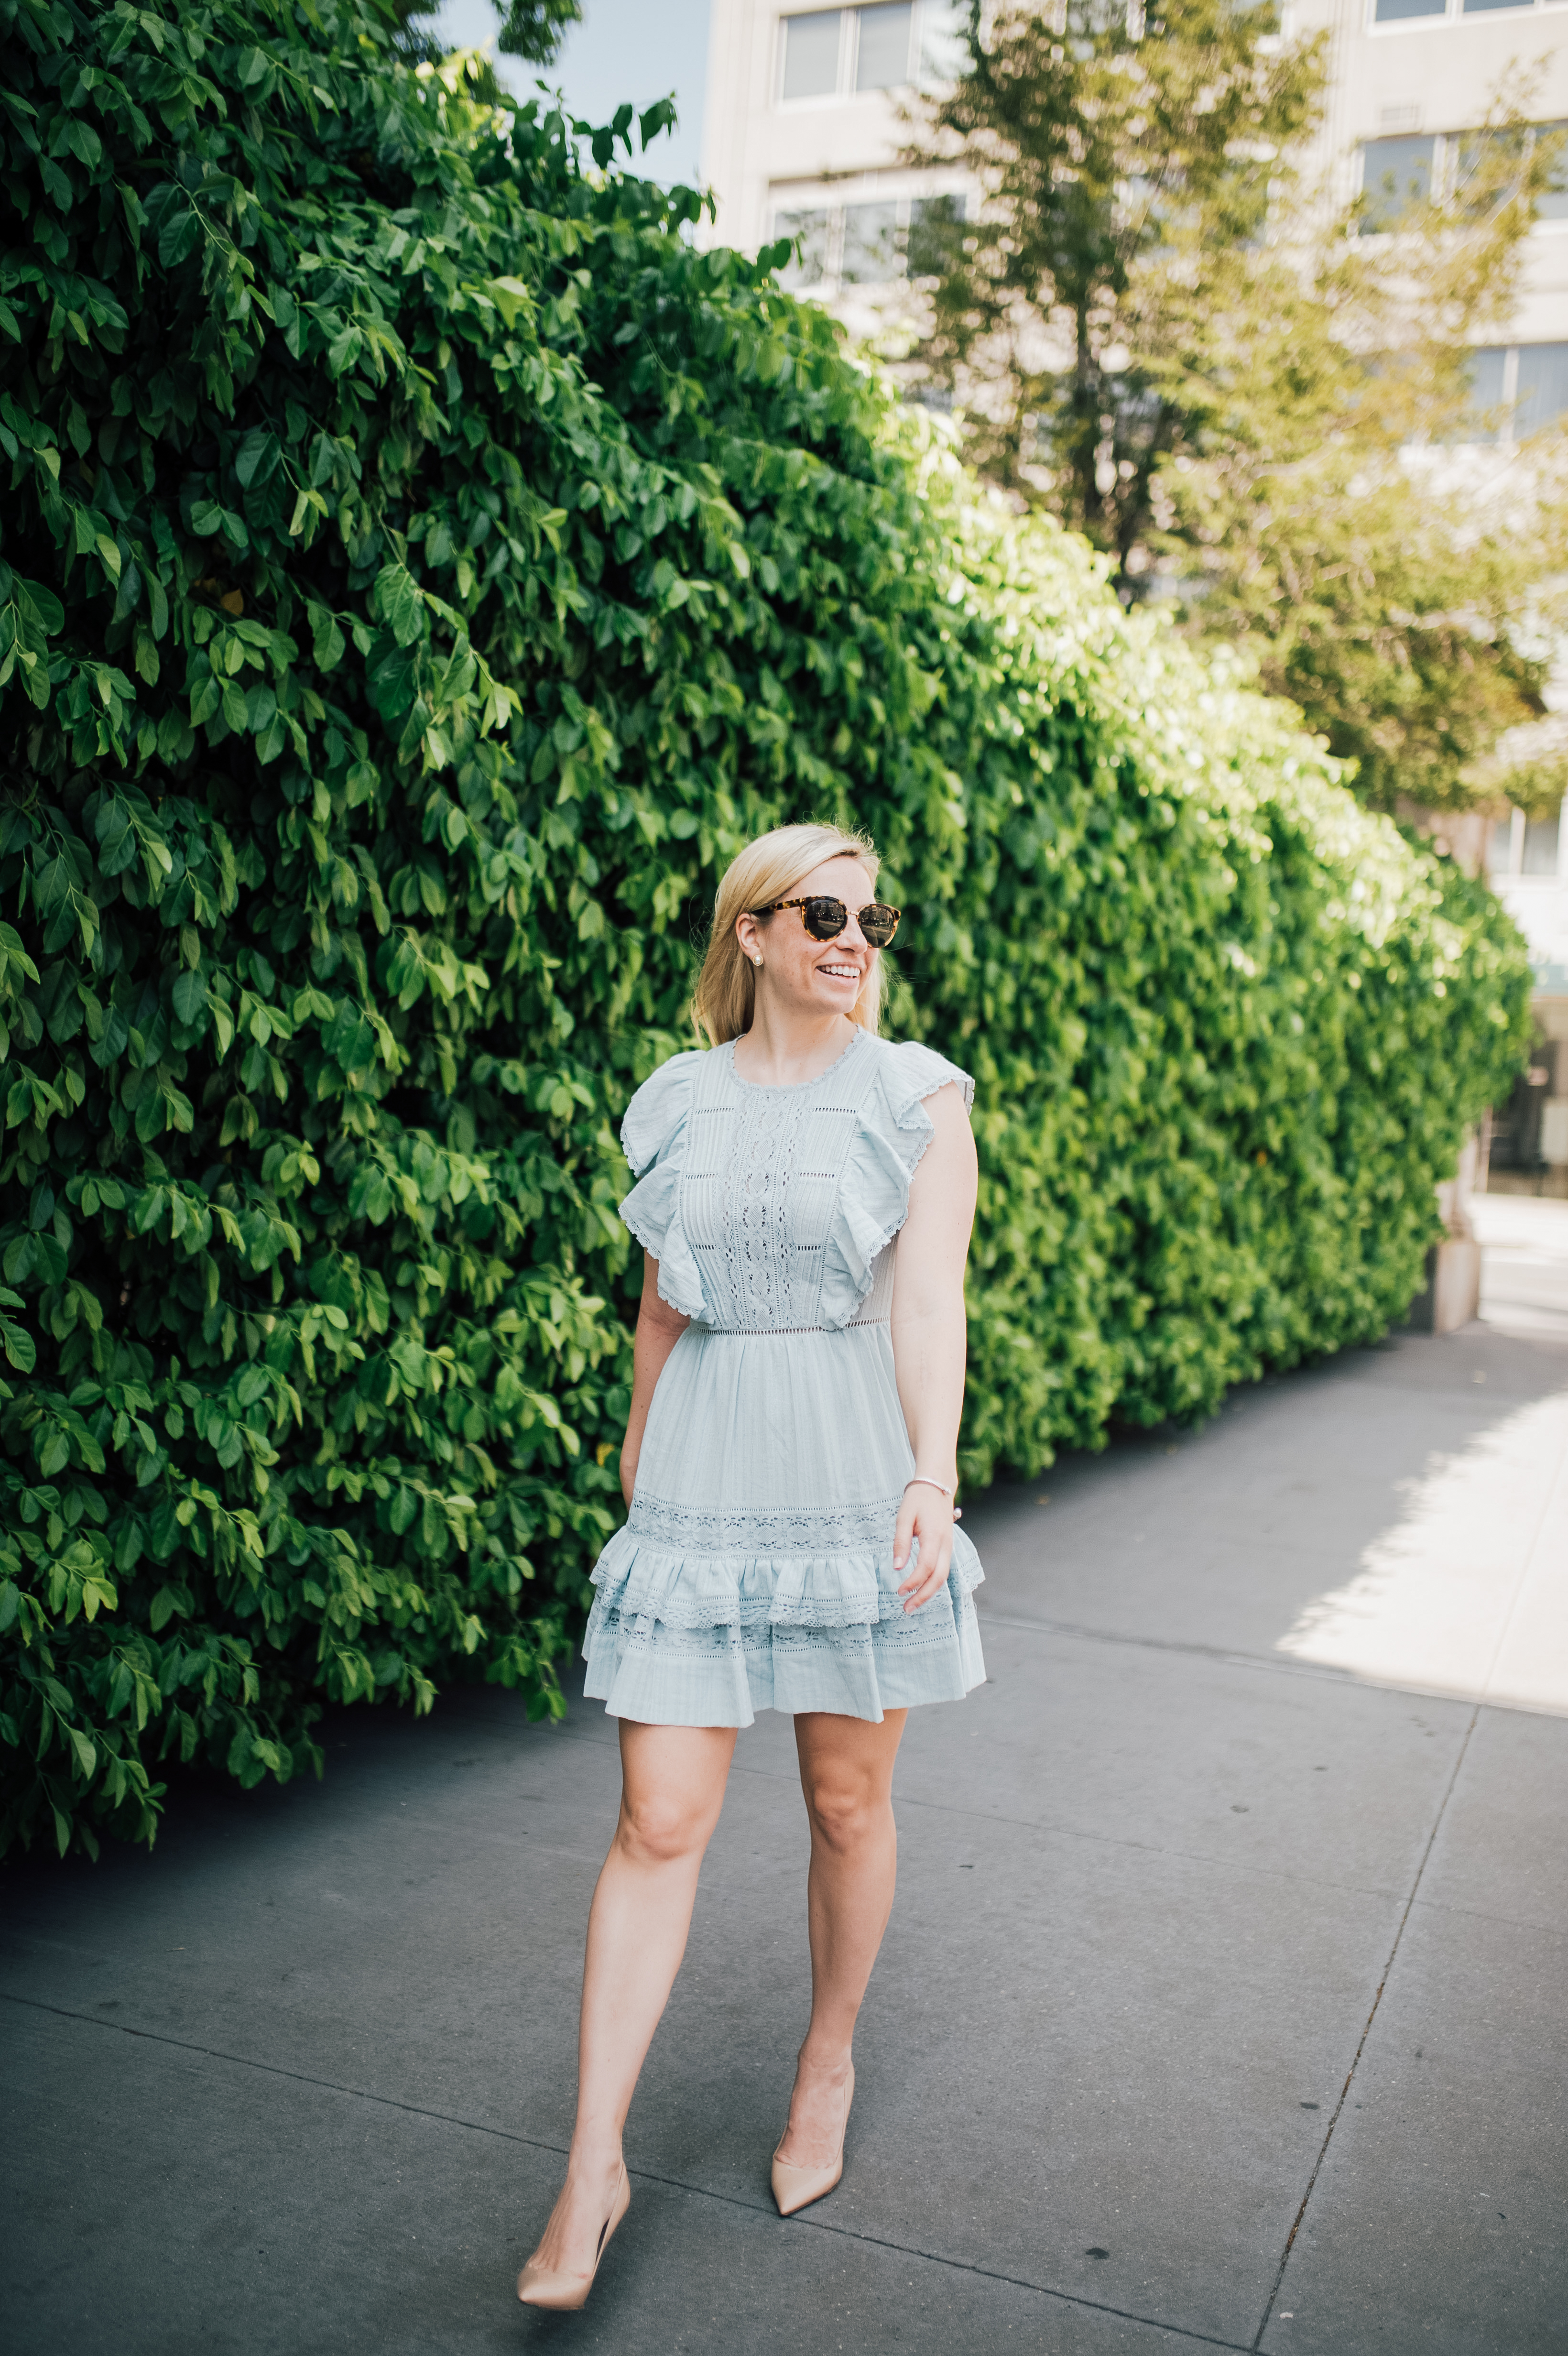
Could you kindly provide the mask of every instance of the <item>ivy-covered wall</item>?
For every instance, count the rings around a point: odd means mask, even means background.
[[[1102,1441],[1110,1420],[1199,1415],[1258,1369],[1378,1334],[1408,1303],[1465,1123],[1503,1088],[1521,1050],[1528,978],[1518,937],[1488,897],[1358,810],[1287,717],[1119,611],[1081,546],[978,501],[947,449],[844,359],[831,325],[742,258],[690,242],[695,200],[633,176],[629,109],[580,162],[559,119],[476,107],[460,72],[408,69],[372,0],[223,0],[184,7],[0,0],[7,59],[0,275],[0,1644],[7,1839],[151,1836],[165,1758],[213,1757],[246,1783],[319,1763],[309,1729],[325,1697],[431,1700],[442,1677],[483,1673],[559,1708],[554,1671],[594,1552],[613,1523],[634,1296],[614,1127],[632,1087],[677,1045],[716,873],[750,832],[816,813],[869,828],[903,906],[894,1027],[929,1037],[976,1073],[982,1165],[965,1476]]]

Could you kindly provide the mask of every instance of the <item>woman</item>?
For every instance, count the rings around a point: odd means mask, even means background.
[[[899,915],[873,898],[878,860],[869,843],[827,826],[792,826],[762,836],[738,856],[722,880],[694,1012],[712,1047],[675,1056],[635,1093],[621,1132],[637,1183],[620,1210],[645,1253],[632,1399],[620,1472],[630,1517],[600,1556],[586,1643],[587,1694],[619,1719],[624,1791],[618,1826],[592,1904],[581,2016],[579,2101],[566,2183],[517,2291],[535,2307],[579,2308],[630,2197],[621,2138],[633,2089],[684,1953],[701,1859],[719,1816],[737,1731],[762,1708],[792,1711],[811,1837],[807,1888],[813,2004],[772,2180],[780,2213],[789,2215],[837,2183],[853,2085],[851,2035],[893,1900],[896,1842],[890,1792],[895,1755],[910,1705],[962,1697],[985,1678],[971,1591],[982,1576],[973,1546],[955,1526],[955,1451],[966,1358],[963,1278],[977,1186],[967,1076],[925,1046],[878,1037],[881,959]]]

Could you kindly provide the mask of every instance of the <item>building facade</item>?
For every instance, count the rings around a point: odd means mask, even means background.
[[[798,5],[798,0],[711,0],[702,173],[718,198],[717,241],[751,251],[783,234],[802,241],[793,277],[856,325],[871,319],[918,262],[922,220],[974,201],[961,167],[921,171],[900,161],[913,134],[906,111],[920,88],[941,84],[956,52],[954,0],[879,0],[835,8]],[[1568,127],[1568,0],[1285,0],[1288,33],[1328,32],[1331,60],[1329,101],[1306,173],[1343,200],[1364,189],[1374,200],[1374,219],[1395,220],[1402,191],[1449,185],[1494,93],[1512,76],[1542,127]],[[1545,199],[1531,244],[1519,305],[1500,341],[1477,356],[1477,400],[1506,413],[1503,444],[1568,412],[1568,169],[1562,187]]]
[[[920,87],[941,83],[954,57],[952,12],[943,0],[870,0],[870,5],[829,9],[781,6],[778,0],[712,0],[703,146],[703,176],[718,198],[717,241],[752,251],[781,235],[800,238],[803,258],[787,274],[792,283],[827,300],[853,328],[868,326],[908,272],[912,233],[918,273],[920,228],[927,206],[968,200],[963,171],[921,172],[900,164],[900,152],[912,135],[904,111]]]
[[[904,281],[920,273],[922,227],[975,201],[962,168],[917,169],[900,159],[913,136],[907,108],[922,87],[939,86],[953,68],[955,12],[946,0],[871,0],[831,9],[791,0],[711,0],[702,170],[718,200],[716,241],[752,251],[782,235],[800,240],[800,259],[787,274],[864,335],[900,303]],[[1365,192],[1378,219],[1392,225],[1403,190],[1449,187],[1495,93],[1510,75],[1529,86],[1528,114],[1544,128],[1568,123],[1568,0],[1285,0],[1285,32],[1330,35],[1329,102],[1306,172],[1341,201]],[[1503,465],[1514,441],[1568,412],[1568,167],[1532,230],[1517,309],[1497,342],[1476,355],[1477,401],[1505,418],[1494,437]],[[1484,833],[1487,870],[1531,943],[1548,1030],[1563,1032],[1563,1071],[1551,1093],[1568,1098],[1568,827],[1512,813]]]

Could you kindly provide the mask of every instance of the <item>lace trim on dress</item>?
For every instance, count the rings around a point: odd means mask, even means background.
[[[631,1533],[687,1554],[746,1556],[822,1555],[848,1548],[864,1550],[889,1547],[901,1501],[901,1495],[826,1508],[782,1507],[773,1511],[740,1506],[704,1511],[638,1490],[635,1494],[626,1526]]]
[[[978,1615],[967,1591],[955,1601],[951,1616],[899,1613],[894,1617],[852,1624],[784,1625],[741,1622],[691,1627],[669,1622],[648,1612],[627,1612],[611,1604],[594,1615],[584,1638],[583,1654],[592,1660],[603,1644],[644,1649],[674,1661],[705,1662],[738,1652],[752,1654],[823,1650],[830,1658],[840,1655],[847,1645],[880,1652],[944,1652],[953,1644],[955,1628],[975,1623]]]
[[[944,1588],[918,1613],[906,1615],[898,1583],[918,1561],[918,1543],[904,1573],[893,1571],[891,1541],[897,1500],[880,1505],[880,1526],[872,1544],[827,1544],[820,1550],[764,1551],[746,1545],[709,1552],[706,1541],[719,1534],[710,1527],[698,1530],[703,1546],[690,1546],[691,1522],[711,1524],[718,1516],[676,1514],[672,1535],[663,1537],[627,1524],[612,1537],[591,1576],[596,1591],[589,1633],[611,1612],[689,1629],[758,1625],[845,1628],[941,1615],[980,1583],[984,1575],[975,1548],[961,1531],[955,1532],[953,1558]],[[810,1526],[816,1516],[783,1516]]]

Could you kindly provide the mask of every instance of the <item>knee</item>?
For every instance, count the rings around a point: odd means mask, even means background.
[[[807,1792],[806,1804],[814,1837],[834,1851],[850,1851],[882,1832],[891,1822],[891,1806],[884,1794],[858,1779],[842,1780],[829,1777],[816,1782]]]
[[[650,1795],[636,1799],[624,1798],[616,1839],[624,1856],[643,1865],[673,1863],[702,1855],[709,1831],[706,1816],[667,1796]]]

